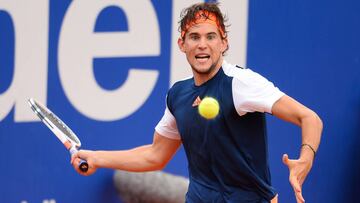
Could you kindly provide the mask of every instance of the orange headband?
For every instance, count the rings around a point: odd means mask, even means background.
[[[181,31],[181,38],[185,38],[184,37],[189,28],[197,24],[204,23],[208,23],[216,26],[220,32],[221,36],[224,37],[225,37],[224,31],[221,27],[219,21],[214,13],[207,11],[199,10],[195,15],[195,19],[194,19],[186,24],[185,29]]]

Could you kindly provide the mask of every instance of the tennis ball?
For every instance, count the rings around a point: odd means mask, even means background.
[[[205,97],[200,103],[198,107],[199,114],[203,117],[207,119],[212,119],[216,117],[218,115],[219,111],[219,105],[218,101],[214,98],[210,97]]]

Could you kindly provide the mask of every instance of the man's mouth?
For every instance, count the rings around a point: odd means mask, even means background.
[[[205,54],[199,54],[194,57],[198,60],[198,61],[203,62],[209,59],[211,57],[209,55]]]

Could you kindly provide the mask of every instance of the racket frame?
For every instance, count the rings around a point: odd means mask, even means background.
[[[72,130],[58,117],[51,111],[46,107],[31,97],[28,101],[28,102],[31,108],[40,119],[53,133],[64,145],[66,149],[70,152],[71,155],[75,154],[81,146],[81,142]],[[74,137],[77,139],[77,142],[71,139],[62,132],[61,131],[42,111],[38,106],[45,110],[48,114],[52,114],[62,125],[65,125],[72,135]],[[79,169],[85,173],[88,169],[88,165],[86,161],[81,159],[79,165]]]

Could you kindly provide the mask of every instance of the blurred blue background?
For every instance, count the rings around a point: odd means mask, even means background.
[[[113,4],[109,1],[52,1],[40,0],[29,2],[18,0],[0,0],[0,191],[0,202],[26,202],[31,203],[53,200],[57,202],[120,202],[112,181],[114,170],[102,169],[92,176],[83,177],[74,172],[69,163],[70,157],[58,141],[50,136],[51,132],[32,115],[25,99],[33,96],[41,100],[71,127],[82,140],[83,148],[109,150],[127,149],[152,142],[154,128],[164,112],[165,96],[171,82],[170,75],[174,69],[188,67],[171,67],[171,53],[178,49],[171,37],[178,32],[172,28],[178,19],[179,1],[144,1]],[[282,90],[319,114],[324,124],[323,138],[311,172],[304,185],[303,194],[307,202],[356,202],[360,187],[360,76],[360,2],[355,0],[340,1],[330,0],[308,1],[254,1],[248,1],[247,24],[247,44],[230,43],[230,47],[246,46],[246,59],[233,60],[229,63],[240,63],[246,60],[246,66],[268,78]],[[156,81],[141,104],[130,114],[107,120],[89,116],[100,112],[81,110],[69,97],[59,70],[73,71],[78,79],[73,82],[74,87],[91,78],[106,95],[124,86],[131,76],[130,71],[134,69],[157,73]],[[288,153],[291,159],[298,157],[301,134],[299,128],[268,115],[269,154],[273,185],[278,189],[280,202],[296,202],[288,178],[288,170],[281,162],[282,153]],[[125,33],[135,31],[132,22],[141,22],[147,31],[138,35],[127,36],[119,35],[119,42],[112,44],[104,43],[104,48],[92,36],[101,33]],[[95,16],[90,37],[84,35],[85,43],[80,46],[74,45],[74,50],[84,50],[85,54],[72,51],[71,44],[78,42],[61,33],[66,28],[76,33],[87,25],[88,17]],[[62,61],[78,55],[83,58],[87,57],[93,55],[90,59],[93,76],[89,79],[75,68],[61,66]],[[170,173],[187,176],[187,164],[182,148],[164,170]],[[130,44],[150,34],[160,37],[159,52],[150,42],[142,47],[124,46],[125,42]],[[100,105],[113,105],[110,100],[94,96],[91,100]],[[58,57],[61,43],[70,48],[65,58]],[[139,86],[129,86],[130,92],[141,90],[144,78],[135,78]],[[125,96],[117,108],[126,109],[133,102]],[[118,54],[104,56],[100,49],[120,50]],[[240,19],[230,17],[229,24],[236,26]],[[157,22],[158,28],[149,26],[150,18]],[[63,23],[68,16],[76,18],[68,24]],[[187,6],[196,1],[180,1]],[[145,9],[151,10],[154,15],[144,14]],[[222,1],[224,7],[229,2],[244,2],[244,1]],[[97,15],[88,13],[98,7]],[[105,40],[114,36],[101,35]],[[142,50],[150,48],[149,55]],[[103,8],[95,2],[102,2]],[[92,90],[88,92],[91,99]]]

